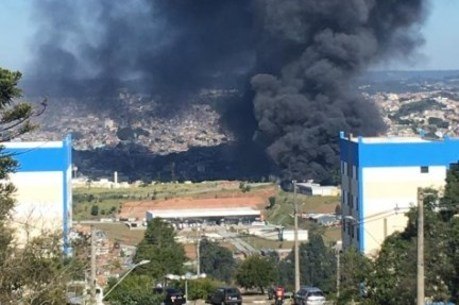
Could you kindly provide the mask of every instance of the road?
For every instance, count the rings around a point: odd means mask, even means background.
[[[238,237],[238,234],[229,231],[224,228],[222,228],[218,230],[218,234],[233,244],[236,248],[236,249],[240,251],[248,254],[259,253],[259,251],[245,241]]]

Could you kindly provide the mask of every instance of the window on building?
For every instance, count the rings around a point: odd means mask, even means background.
[[[342,176],[345,172],[344,169],[344,163],[346,162],[343,161],[342,160],[340,165],[342,165],[340,167]]]
[[[429,167],[427,166],[421,166],[420,170],[422,174],[423,173],[429,173]]]
[[[355,233],[354,235],[355,226],[351,226],[350,230],[351,228],[351,237],[354,238]]]
[[[352,172],[354,166],[350,165],[348,165],[347,168],[347,176],[351,178],[353,177]]]
[[[348,204],[351,209],[353,209],[353,197],[351,193],[349,191],[348,194],[347,198]]]
[[[358,227],[356,227],[356,237],[357,241],[360,241],[360,231]]]
[[[357,212],[359,209],[359,198],[357,195],[355,198],[355,205]]]

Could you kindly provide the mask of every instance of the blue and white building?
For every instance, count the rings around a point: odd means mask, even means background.
[[[411,206],[417,205],[418,188],[433,188],[441,190],[444,186],[447,172],[450,164],[459,162],[459,138],[445,138],[438,140],[431,140],[420,137],[383,137],[371,138],[346,136],[342,131],[340,137],[340,150],[342,193],[341,200],[343,219],[342,233],[343,247],[354,246],[364,253],[370,256],[376,254],[385,238],[396,231],[402,231],[408,222],[405,213]]]
[[[58,232],[63,235],[63,241],[64,251],[68,252],[68,235],[72,221],[72,190],[71,186],[72,160],[71,152],[72,146],[70,134],[62,141],[38,142],[8,142],[2,144],[4,148],[1,154],[10,155],[18,162],[18,167],[15,173],[9,174],[9,179],[17,189],[15,195],[16,203],[12,215],[12,224],[17,230],[17,238],[19,242],[47,231],[53,233]]]

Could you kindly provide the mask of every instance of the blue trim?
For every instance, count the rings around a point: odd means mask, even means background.
[[[360,162],[363,167],[386,167],[409,166],[449,166],[450,164],[459,160],[459,139],[446,139],[441,141],[412,143],[359,143],[360,158]]]
[[[70,191],[68,177],[69,171],[71,176],[72,166],[71,162],[72,158],[72,148],[71,143],[72,141],[70,133],[65,139],[63,144],[65,151],[64,157],[67,167],[63,173],[63,212],[63,234],[64,250],[64,254],[69,255],[71,250],[71,246],[70,246],[68,238],[70,226],[71,219],[69,219],[69,209],[72,209],[71,204],[72,198],[68,196]]]
[[[363,171],[361,167],[357,167],[358,177],[358,195],[359,221],[358,219],[359,227],[359,251],[362,253],[366,252],[365,251],[365,241],[364,226],[365,224],[361,222],[364,220],[364,206],[365,206],[363,202],[363,181],[362,177]]]
[[[390,142],[390,138],[385,142],[373,143],[364,141],[360,136],[357,141],[351,141],[340,134],[340,156],[341,160],[352,163],[357,166],[364,167],[387,167],[410,166],[448,166],[452,163],[459,161],[459,138],[446,138],[437,141],[415,142]]]
[[[3,152],[4,155],[9,155],[18,162],[18,167],[16,170],[19,172],[32,172],[55,171],[64,171],[67,167],[69,161],[67,155],[66,148],[65,146],[61,148],[42,148],[38,147],[34,148],[5,148]]]

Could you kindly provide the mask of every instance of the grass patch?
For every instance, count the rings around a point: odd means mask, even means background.
[[[144,236],[145,230],[139,230],[141,229],[134,230],[130,230],[125,224],[119,223],[99,223],[94,225],[94,227],[99,230],[104,231],[109,239],[116,242],[116,241],[120,242],[124,244],[135,246],[142,240]]]
[[[293,213],[294,203],[296,199],[298,205],[299,213],[334,213],[337,205],[340,203],[340,197],[336,196],[308,196],[301,194],[297,194],[295,198],[294,194],[290,192],[284,192],[282,191],[276,196],[275,203],[271,208],[266,210],[267,220],[272,223],[289,227],[293,226]]]
[[[264,249],[292,249],[293,245],[293,241],[278,241],[266,239],[256,236],[248,235],[244,235],[239,237],[241,239],[245,241],[251,245],[255,248],[259,250]]]

